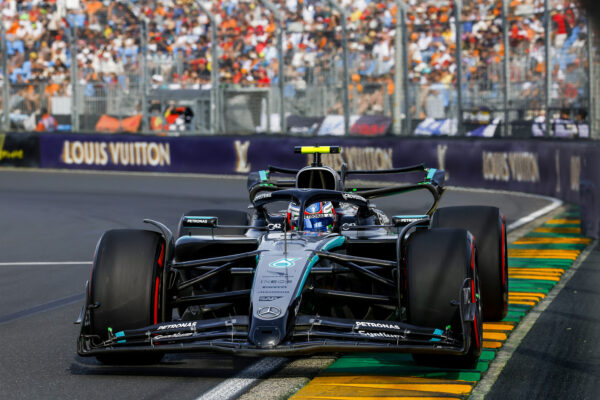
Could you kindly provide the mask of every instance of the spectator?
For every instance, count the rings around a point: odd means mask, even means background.
[[[8,76],[12,84],[33,85],[41,96],[36,100],[26,91],[18,95],[30,99],[20,103],[26,112],[32,104],[49,106],[54,93],[72,91],[69,71],[71,60],[70,25],[76,27],[78,76],[75,83],[81,85],[87,110],[99,106],[98,94],[116,89],[134,96],[141,86],[142,47],[140,25],[141,18],[148,19],[148,74],[154,87],[189,88],[211,88],[210,76],[213,66],[218,66],[221,84],[237,87],[272,87],[285,80],[285,95],[298,101],[313,87],[337,88],[326,92],[332,106],[339,105],[342,63],[340,16],[322,0],[276,0],[287,21],[284,43],[285,75],[280,78],[276,48],[276,22],[273,14],[262,6],[258,0],[205,0],[216,17],[218,33],[218,59],[212,60],[209,19],[189,0],[155,0],[131,3],[131,8],[124,3],[83,0],[81,9],[68,10],[53,1],[3,1],[2,21],[7,33]],[[501,1],[465,2],[461,18],[464,22],[462,42],[464,82],[470,93],[466,100],[488,101],[501,98],[502,62],[505,52],[510,55],[511,91],[516,106],[534,104],[539,79],[544,73],[543,0],[512,0],[509,5],[510,48],[504,50],[502,38]],[[442,100],[446,111],[453,100],[449,94],[456,84],[456,60],[455,17],[452,0],[427,1],[409,0],[407,61],[415,92],[411,102],[416,112],[427,103],[427,98]],[[394,41],[396,6],[393,1],[341,0],[348,13],[349,73],[359,78],[353,85],[364,89],[360,95],[374,103],[356,107],[375,113],[384,111],[389,77],[394,66],[396,45]],[[581,74],[583,63],[587,33],[583,18],[572,1],[559,1],[552,18],[553,30],[553,61],[558,67],[552,66],[553,81],[557,82],[557,98],[567,98],[580,103],[584,96]]]
[[[41,117],[36,127],[36,131],[41,132],[52,132],[56,130],[58,126],[57,122],[52,115],[48,112],[46,108],[42,108],[41,113]]]

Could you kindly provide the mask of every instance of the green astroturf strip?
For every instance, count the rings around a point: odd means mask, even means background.
[[[522,311],[517,311],[509,310],[507,313],[507,315],[503,321],[514,321],[518,322],[524,315],[525,317],[526,312]]]
[[[510,292],[519,293],[539,293],[546,294],[550,291],[548,289],[544,289],[527,287],[513,287],[515,286],[509,284],[509,290]]]
[[[580,219],[580,214],[579,210],[574,209],[572,210],[566,211],[566,212],[559,215],[556,219]]]
[[[482,373],[488,369],[489,363],[485,360],[481,359],[474,370],[466,370],[418,366],[413,363],[411,355],[405,354],[369,354],[363,355],[348,355],[339,359],[326,370],[326,375],[350,375],[354,374],[365,375],[411,376],[428,378],[449,379],[453,379],[469,381],[476,381],[480,379]]]
[[[552,266],[556,266],[565,268],[570,266],[572,262],[571,260],[556,260],[552,261],[546,260],[542,258],[515,258],[508,260],[508,267],[518,267],[524,265]]]
[[[559,238],[563,237],[572,238],[577,238],[582,237],[582,235],[578,233],[559,233],[539,232],[532,232],[524,236],[525,238],[534,237],[550,237]]]
[[[510,275],[509,278],[509,284],[519,285],[523,283],[529,285],[533,286],[546,287],[552,287],[557,283],[554,281],[538,279],[526,279],[510,278]]]
[[[571,265],[557,264],[537,264],[517,263],[510,263],[509,266],[511,268],[555,268],[560,269],[567,270],[569,269]]]
[[[557,259],[535,258],[521,258],[509,257],[508,262],[509,267],[516,266],[513,264],[524,263],[530,264],[551,265],[549,264],[556,265],[561,265],[567,267],[571,265],[574,260],[566,259]]]
[[[480,361],[485,361],[489,362],[493,360],[495,358],[496,352],[492,350],[483,350],[480,357]]]
[[[547,294],[551,289],[554,285],[548,286],[539,285],[511,282],[509,280],[509,291],[524,292],[530,292]]]
[[[564,270],[568,269],[564,266],[542,265],[520,265],[522,266],[515,265],[511,265],[508,267],[512,268],[516,268],[528,270],[538,271],[542,271],[552,269],[559,269]],[[526,271],[522,273],[527,273],[527,271]]]
[[[515,304],[509,304],[508,309],[509,312],[521,312],[525,313],[532,307],[531,305]]]
[[[553,281],[534,279],[522,279],[512,278],[511,279],[509,275],[509,287],[522,287],[526,286],[531,287],[547,288],[551,288],[557,283]]]
[[[560,244],[512,244],[507,247],[510,249],[526,249],[547,250],[582,250],[586,248],[588,244]]]
[[[576,223],[574,224],[559,224],[547,223],[543,225],[544,227],[559,228],[579,228],[580,226],[581,225]]]

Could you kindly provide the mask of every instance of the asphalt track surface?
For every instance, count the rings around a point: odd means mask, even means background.
[[[600,268],[600,251],[596,248],[580,267],[556,298],[539,318],[510,359],[487,396],[485,400],[521,399],[525,400],[542,399],[600,399],[600,347],[597,342],[600,335]]]
[[[82,358],[76,355],[76,339],[79,327],[73,324],[82,305],[84,284],[90,273],[90,264],[69,264],[69,262],[90,262],[97,240],[105,230],[116,228],[149,228],[142,223],[143,218],[157,219],[173,229],[184,211],[200,208],[227,208],[244,209],[248,204],[244,180],[236,179],[181,176],[51,172],[18,170],[0,170],[0,287],[0,398],[96,399],[119,398],[154,399],[192,399],[253,363],[256,359],[207,354],[168,355],[159,366],[131,367],[112,367],[100,365],[94,358]],[[449,190],[440,205],[484,204],[500,206],[510,223],[547,205],[546,200],[505,193]],[[379,207],[392,213],[417,212],[420,198],[409,197],[401,203],[397,197],[378,201]]]

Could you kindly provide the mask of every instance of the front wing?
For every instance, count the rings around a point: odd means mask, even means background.
[[[249,317],[244,315],[225,318],[191,321],[166,322],[138,329],[118,332],[111,334],[108,340],[102,341],[96,336],[81,334],[78,340],[78,353],[82,356],[92,356],[109,353],[136,352],[185,352],[200,351],[223,352],[237,355],[256,356],[278,355],[282,356],[303,355],[327,352],[400,352],[415,353],[464,354],[469,350],[473,317],[476,311],[475,305],[467,301],[469,283],[466,279],[459,297],[459,306],[462,325],[462,332],[452,332],[449,327],[435,328],[421,327],[394,321],[378,321],[356,320],[304,315],[296,317],[293,331],[289,339],[274,347],[260,347],[248,341],[248,335],[250,322]]]

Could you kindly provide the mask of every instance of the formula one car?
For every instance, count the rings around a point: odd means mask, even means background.
[[[80,356],[94,356],[104,363],[157,363],[167,352],[214,351],[242,355],[295,355],[322,352],[408,352],[419,363],[448,363],[458,366],[471,366],[478,361],[482,346],[482,320],[501,320],[507,313],[507,276],[505,220],[498,208],[481,206],[436,208],[444,191],[444,172],[420,165],[388,170],[352,171],[343,164],[339,172],[323,165],[321,153],[340,153],[339,146],[296,147],[296,153],[313,154],[313,163],[299,170],[274,167],[248,175],[248,184],[251,212],[232,210],[193,210],[182,216],[176,236],[162,223],[145,219],[155,230],[107,230],[98,244],[80,318],[81,332],[77,342]],[[424,215],[388,215],[372,206],[371,199],[421,190],[428,192],[434,200]],[[348,176],[420,173],[424,179],[414,184],[391,184],[380,187],[346,187]]]

